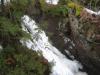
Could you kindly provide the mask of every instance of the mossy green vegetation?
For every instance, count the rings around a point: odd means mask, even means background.
[[[67,16],[68,12],[68,8],[67,7],[62,5],[63,6],[58,6],[60,5],[49,8],[46,12],[47,13],[50,15],[55,16],[63,16],[63,17]]]
[[[12,22],[8,19],[4,17],[0,17],[0,32],[3,37],[3,38],[9,36],[7,37],[12,36],[16,36],[16,37],[20,35],[17,33],[22,32],[21,28],[15,23]]]
[[[0,75],[19,75],[17,74],[22,75],[45,75],[46,72],[49,71],[50,66],[48,64],[47,60],[45,59],[41,56],[42,57],[38,56],[38,55],[37,53],[31,50],[27,49],[27,48],[20,45],[14,46],[12,47],[11,45],[7,45],[9,46],[4,47],[2,51],[0,53]]]
[[[83,6],[80,5],[76,3],[72,2],[68,2],[67,5],[69,8],[74,9],[75,9],[76,13],[75,12],[76,17],[77,15],[78,17],[83,9]]]
[[[26,15],[26,10],[27,10],[29,6],[34,5],[34,1],[36,0],[12,0],[12,2],[6,5],[5,6],[3,12],[1,9],[0,14],[0,46],[1,44],[3,48],[4,49],[0,50],[0,75],[44,75],[49,74],[49,71],[50,65],[49,65],[47,60],[42,57],[44,56],[38,56],[38,53],[31,50],[23,46],[22,45],[20,42],[21,38],[28,39],[30,39],[31,38],[29,34],[28,34],[23,31],[22,32],[21,23],[21,18],[25,13]]]
[[[4,17],[0,17],[0,41],[3,41],[3,43],[8,42],[8,43],[12,41],[13,42],[15,40],[20,40],[21,38],[25,38],[26,39],[30,38],[30,35],[26,33],[23,31],[22,30],[20,24],[21,23],[17,23],[12,21],[8,18]]]
[[[66,16],[68,14],[68,10],[66,6],[58,4],[58,5],[47,4],[45,1],[46,0],[40,0],[40,2],[41,8],[44,13],[48,15],[55,16]]]
[[[80,5],[80,4],[73,2],[70,0],[60,0],[58,4],[56,5],[48,4],[44,1],[46,0],[40,0],[41,8],[43,11],[43,12],[52,16],[60,16],[67,17],[65,16],[69,14],[68,10],[69,12],[70,8],[71,10],[75,10],[75,15],[78,16],[79,16],[82,10],[83,10],[83,6]]]
[[[42,9],[44,12],[47,8],[47,5],[45,1],[46,0],[41,0],[39,1]]]
[[[59,4],[64,5],[65,5],[72,0],[59,0]]]
[[[13,0],[10,5],[7,6],[8,7],[9,6],[11,8],[9,9],[13,11],[12,12],[16,19],[19,20],[22,15],[23,17],[23,14],[25,14],[29,6],[34,6],[34,1],[36,0]]]

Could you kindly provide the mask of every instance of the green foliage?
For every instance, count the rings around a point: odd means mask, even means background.
[[[74,2],[73,2],[70,0],[60,0],[58,5],[56,5],[46,4],[44,0],[40,0],[41,7],[44,13],[48,14],[52,16],[60,16],[67,17],[65,16],[69,14],[68,13],[69,9],[77,11],[75,13],[76,16],[79,16],[83,8],[84,7],[79,4]]]
[[[19,33],[20,29],[18,26],[19,25],[14,24],[8,19],[4,17],[0,17],[0,29],[3,33],[4,31],[4,34],[7,34],[16,35],[18,31]]]
[[[40,58],[37,53],[31,50],[27,49],[27,48],[20,45],[15,46],[17,47],[16,49],[14,45],[13,48],[10,44],[9,46],[5,47],[0,54],[0,75],[44,75],[46,71],[49,71],[49,66],[47,62],[46,63],[42,61],[46,61],[45,60],[42,56]]]
[[[23,6],[26,6],[28,2],[28,0],[15,0],[11,1],[12,3],[13,5],[13,3],[16,4]]]
[[[41,9],[44,11],[47,10],[47,5],[45,1],[46,0],[40,0]]]
[[[59,6],[55,7],[48,9],[48,13],[51,15],[58,16],[66,16],[68,14],[68,10],[66,6]]]
[[[41,7],[42,11],[48,15],[57,16],[66,16],[68,14],[68,10],[66,6],[64,5],[53,5],[47,4],[46,5],[45,0],[40,0]]]
[[[23,16],[23,12],[14,10],[14,12],[13,13],[16,18],[16,21],[20,21],[21,17]]]
[[[26,74],[25,73],[21,68],[17,68],[15,69],[6,75],[28,75]]]
[[[26,7],[32,5],[34,5],[35,0],[13,0],[11,3],[12,7],[17,10],[24,10],[25,8]]]
[[[78,4],[73,2],[68,2],[70,3],[67,3],[68,8],[72,8],[71,9],[76,11],[75,15],[76,13],[76,16],[80,15],[80,14],[83,9],[83,7],[82,6]]]
[[[59,0],[59,4],[64,5],[65,5],[72,0]]]
[[[10,36],[17,36],[20,31],[21,33],[21,28],[15,23],[13,23],[8,19],[4,17],[0,17],[0,32],[1,36],[5,37]]]
[[[17,20],[19,20],[21,16],[22,17],[25,13],[26,11],[29,6],[34,5],[34,1],[36,0],[13,0],[11,3],[10,8],[12,8],[13,12],[14,17],[15,16]]]
[[[6,5],[4,9],[5,10],[4,14],[5,12],[5,15],[1,15],[0,18],[0,39],[3,41],[8,39],[8,41],[14,39],[18,40],[23,37],[26,38],[30,38],[30,35],[26,33],[23,31],[22,30],[20,24],[21,17],[25,14],[25,10],[28,6],[29,0],[22,0],[24,1],[20,0],[13,0],[11,3]],[[33,1],[35,0],[31,0],[29,1]]]
[[[18,23],[15,23],[8,19],[9,18],[4,17],[0,17],[0,38],[2,39],[6,38],[11,39],[20,39],[21,37],[25,37],[26,38],[31,37],[23,31],[22,30]]]

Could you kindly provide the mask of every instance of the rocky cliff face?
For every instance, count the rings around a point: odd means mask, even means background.
[[[100,47],[99,49],[100,44],[98,43],[100,43],[97,37],[95,36],[99,35],[98,32],[99,34],[99,30],[96,28],[99,28],[95,25],[97,24],[92,21],[99,21],[96,19],[97,17],[96,15],[95,17],[90,15],[91,16],[87,16],[86,15],[87,19],[84,19],[80,21],[81,20],[74,17],[74,20],[77,19],[75,20],[79,22],[77,23],[73,22],[75,21],[71,22],[73,21],[70,22],[72,30],[75,30],[73,31],[72,32],[72,39],[74,42],[76,46],[75,46],[77,53],[78,56],[77,57],[87,69],[87,70],[90,74],[91,75],[97,74],[98,75],[100,74],[99,70],[100,68],[100,59],[99,61],[100,57],[100,53],[99,51]],[[77,25],[77,27],[73,27],[76,25]],[[97,39],[98,41],[98,42],[96,41]],[[73,53],[72,50],[71,52]],[[99,26],[99,23],[98,24]]]
[[[84,22],[84,20],[80,21],[74,16],[70,16],[62,20],[60,20],[57,18],[48,17],[48,21],[47,19],[49,25],[47,31],[54,34],[51,36],[50,37],[53,42],[54,45],[61,50],[62,53],[66,54],[66,56],[68,56],[68,53],[67,55],[65,51],[65,50],[69,50],[70,51],[72,55],[74,55],[76,59],[77,59],[84,65],[84,69],[90,74],[88,75],[96,75],[94,74],[99,75],[100,73],[99,71],[100,67],[100,50],[99,52],[100,46],[99,41],[100,41],[97,37],[97,35],[100,35],[96,33],[100,32],[99,31],[98,28],[94,22],[94,24],[89,21],[85,22],[87,21]],[[65,38],[69,38],[70,39],[72,39],[68,41],[68,39],[67,39],[67,42],[66,44]],[[60,26],[63,26],[59,28],[59,23],[61,24]],[[74,42],[75,46],[73,44]],[[62,21],[62,25],[61,23]]]
[[[55,29],[59,29],[59,23],[57,24],[58,19],[57,21],[52,20],[54,19],[49,19],[50,22],[49,23],[50,25],[48,29],[50,31],[54,34],[51,38],[52,38],[54,44],[58,47],[59,47],[62,52],[65,53],[65,51],[62,51],[66,49],[70,51],[75,57],[77,59],[83,64],[85,69],[86,69],[89,74],[89,75],[93,75],[95,74],[99,75],[100,73],[99,71],[100,67],[99,61],[100,57],[99,58],[100,54],[99,49],[100,49],[99,40],[97,43],[96,40],[97,40],[96,35],[98,34],[94,33],[99,31],[95,28],[97,28],[95,25],[97,24],[92,24],[92,23],[88,21],[84,23],[82,22],[84,22],[83,19],[80,23],[79,20],[80,19],[78,19],[74,16],[69,16],[68,18],[64,19],[63,20],[63,24],[62,22],[61,26],[65,26],[66,27],[61,27],[60,30],[57,30]],[[74,48],[72,44],[71,41],[67,42],[67,44],[65,43],[64,38],[64,37],[69,37],[74,43],[75,45]],[[72,46],[72,49],[69,47]],[[69,18],[69,22],[68,20]],[[59,21],[60,23],[60,20]],[[67,21],[64,21],[65,20]],[[83,27],[80,27],[81,26]],[[61,35],[62,34],[64,35]]]

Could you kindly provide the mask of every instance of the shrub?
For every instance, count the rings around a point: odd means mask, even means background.
[[[0,54],[0,65],[1,63],[0,68],[0,75],[5,75],[3,74],[8,75],[19,75],[17,74],[22,75],[44,75],[46,71],[49,71],[49,67],[50,69],[48,62],[45,62],[45,59],[41,56],[40,58],[37,53],[31,50],[27,49],[27,48],[20,45],[15,48],[13,45],[13,48],[10,44],[9,46],[5,47]]]
[[[55,16],[66,16],[68,14],[68,10],[66,6],[55,6],[55,7],[48,9],[47,13],[48,11],[48,14]]]
[[[3,40],[8,40],[6,39],[11,40],[16,39],[20,39],[21,37],[30,38],[30,36],[23,31],[22,30],[19,23],[15,23],[8,19],[9,18],[4,17],[0,17],[0,38],[3,42]]]

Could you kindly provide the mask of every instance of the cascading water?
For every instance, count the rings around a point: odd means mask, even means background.
[[[34,20],[33,20],[26,15],[22,17],[22,26],[23,30],[30,34],[32,38],[33,39],[25,40],[21,40],[21,43],[25,46],[26,46],[30,49],[34,50],[35,51],[40,51],[44,57],[44,58],[48,60],[48,62],[53,63],[53,64],[52,68],[51,73],[50,75],[87,75],[87,74],[78,70],[83,67],[75,60],[71,61],[73,60],[66,59],[68,58],[61,53],[60,52],[60,51],[51,44],[50,43],[48,40],[48,38],[45,33],[45,32],[40,29],[39,29]]]
[[[46,0],[47,3],[56,5],[57,4],[59,0]]]

